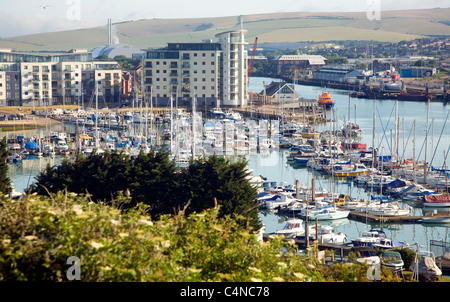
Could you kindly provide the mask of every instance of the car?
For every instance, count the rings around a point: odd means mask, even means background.
[[[20,119],[16,116],[18,115],[12,114],[8,116],[8,120],[17,120]]]

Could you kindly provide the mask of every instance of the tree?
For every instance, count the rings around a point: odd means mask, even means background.
[[[74,256],[79,257],[81,265],[81,282],[258,282],[345,281],[350,282],[367,281],[367,264],[335,263],[329,267],[321,263],[311,252],[301,256],[294,244],[285,242],[279,237],[268,238],[266,243],[259,242],[256,236],[243,229],[231,217],[219,218],[219,207],[188,216],[182,214],[162,216],[159,221],[151,221],[143,204],[123,212],[103,203],[92,204],[89,198],[73,194],[59,193],[48,197],[28,195],[24,202],[13,202],[7,199],[0,199],[0,281],[40,282],[44,281],[61,282],[68,281],[68,258]]]
[[[256,190],[248,181],[247,163],[245,160],[232,163],[228,160],[214,155],[206,159],[195,160],[190,163],[188,168],[177,172],[175,162],[170,160],[168,151],[151,151],[145,155],[142,151],[134,161],[122,153],[112,152],[106,152],[102,154],[92,154],[88,157],[78,156],[74,162],[65,161],[58,167],[48,167],[37,176],[33,191],[45,195],[65,190],[75,193],[89,193],[94,201],[110,202],[121,193],[130,192],[131,202],[122,206],[129,208],[141,203],[149,205],[149,213],[154,220],[165,214],[174,214],[184,209],[189,214],[213,208],[218,204],[221,208],[220,217],[229,216],[240,220],[239,224],[244,227],[250,227],[257,231],[261,226],[258,215],[258,204],[256,198]]]
[[[247,178],[249,174],[247,170],[247,162],[244,160],[232,163],[227,159],[214,155],[206,159],[202,159],[191,163],[186,171],[185,176],[186,189],[185,198],[189,198],[191,202],[187,210],[188,213],[199,212],[205,209],[214,207],[216,201],[221,208],[220,217],[224,217],[228,215],[234,218],[241,217],[245,217],[245,219],[239,222],[243,226],[249,226],[256,230],[261,227],[260,221],[258,217],[258,204],[256,198],[256,189],[249,182]]]
[[[0,192],[4,194],[10,194],[12,190],[11,185],[11,181],[7,175],[8,171],[7,161],[8,153],[6,137],[4,137],[0,142]]]

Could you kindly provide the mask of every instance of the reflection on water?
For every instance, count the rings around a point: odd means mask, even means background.
[[[35,178],[42,170],[43,172],[49,163],[51,166],[58,165],[61,163],[64,157],[60,156],[50,157],[34,157],[30,156],[29,159],[25,159],[20,163],[8,164],[8,175],[10,178],[16,191],[21,192],[25,191],[28,188],[35,182]]]

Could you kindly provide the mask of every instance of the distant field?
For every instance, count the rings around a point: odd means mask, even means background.
[[[246,37],[250,44],[257,35],[260,43],[289,43],[307,41],[351,40],[398,41],[412,39],[425,36],[445,35],[450,36],[450,8],[437,9],[392,11],[382,11],[380,20],[368,20],[365,12],[343,13],[305,13],[299,12],[264,14],[243,16],[244,24],[244,29],[248,30]],[[239,29],[240,23],[239,15],[228,17],[187,19],[157,19],[123,22],[115,25],[119,42],[125,44],[129,44],[142,49],[164,47],[169,42],[200,42],[205,39],[215,40],[215,35],[220,32]],[[90,49],[107,44],[107,25],[100,27],[69,31],[30,35],[4,39],[0,39],[0,48],[10,48],[23,51],[64,50],[69,50],[73,48],[84,48]]]

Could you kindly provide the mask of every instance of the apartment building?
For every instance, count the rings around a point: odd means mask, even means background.
[[[6,71],[1,71],[0,69],[0,107],[6,106]]]
[[[91,99],[96,92],[95,86],[97,82],[100,102],[119,102],[121,98],[122,72],[117,62],[100,62],[92,61],[92,54],[82,50],[73,50],[65,54],[46,53],[46,55],[39,53],[16,53],[6,50],[0,50],[0,71],[4,76],[4,91],[0,88],[0,92],[4,93],[5,97],[0,96],[0,106],[26,106],[77,105],[82,105],[84,98]]]
[[[245,106],[247,101],[247,54],[244,48],[244,31],[230,32],[217,35],[219,42],[214,43],[210,40],[206,40],[200,43],[168,43],[167,48],[147,51],[143,64],[143,81],[145,94],[144,99],[149,101],[151,97],[154,106],[170,106],[170,101],[174,105],[187,107],[192,105],[194,99],[197,107],[215,107],[219,106],[230,107]]]

